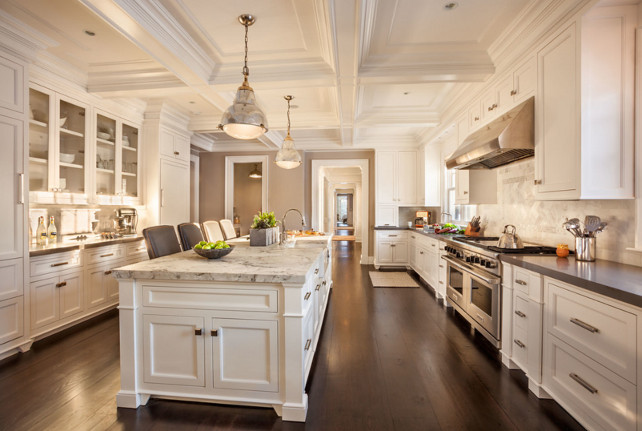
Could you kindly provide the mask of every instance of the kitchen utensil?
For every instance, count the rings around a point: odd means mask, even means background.
[[[580,221],[578,218],[573,218],[565,222],[563,226],[572,234],[576,237],[578,237],[582,236]]]
[[[524,248],[523,242],[516,233],[516,229],[514,225],[505,225],[503,233],[498,242],[497,248],[519,249]],[[509,228],[512,228],[512,231],[509,231]]]
[[[592,237],[579,237],[575,239],[575,255],[577,261],[585,261],[590,262],[595,261],[596,251],[596,238]]]
[[[603,231],[606,228],[607,224],[606,222],[600,222],[599,226],[598,227],[593,233],[594,236],[599,233]]]
[[[595,232],[599,226],[601,222],[601,220],[598,216],[588,215],[585,218],[584,227],[585,225],[585,234],[588,236],[592,236],[593,232]]]

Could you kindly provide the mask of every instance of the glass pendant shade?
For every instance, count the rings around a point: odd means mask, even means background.
[[[258,165],[256,164],[255,163],[254,168],[251,172],[250,171],[249,178],[258,179],[262,178],[262,174],[261,171],[258,170]]]
[[[243,85],[239,87],[232,105],[223,113],[220,126],[225,133],[232,137],[245,140],[258,138],[267,131],[267,120],[264,114],[256,104],[255,94],[252,88],[245,81]]]
[[[297,167],[301,165],[302,161],[300,154],[295,150],[294,146],[294,142],[291,137],[289,132],[283,143],[281,149],[277,153],[275,159],[275,163],[280,167],[286,169],[292,169]]]

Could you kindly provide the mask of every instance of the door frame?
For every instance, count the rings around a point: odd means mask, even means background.
[[[260,163],[262,167],[261,169],[262,175],[261,181],[262,191],[262,207],[261,211],[267,211],[268,205],[268,163],[269,157],[266,155],[251,155],[247,156],[225,156],[225,217],[230,220],[233,220],[234,196],[234,163]]]
[[[199,206],[200,180],[200,158],[198,155],[190,154],[190,170],[192,162],[194,165],[194,169],[191,173],[191,181],[193,182],[194,192],[194,202],[190,202],[194,207],[194,217],[195,219],[191,222],[200,222]]]
[[[359,167],[361,170],[361,192],[359,198],[359,219],[362,231],[362,251],[360,259],[360,264],[365,265],[369,263],[369,210],[369,163],[368,159],[340,159],[334,160],[316,159],[311,161],[311,165],[312,169],[311,174],[311,208],[312,216],[311,225],[313,229],[319,230],[321,211],[323,207],[323,193],[320,192],[320,188],[324,183],[321,181],[322,169],[326,167]]]

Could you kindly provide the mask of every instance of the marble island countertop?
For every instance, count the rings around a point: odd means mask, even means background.
[[[30,257],[38,256],[74,250],[79,250],[108,245],[132,242],[143,240],[143,235],[130,236],[110,239],[102,239],[100,236],[96,235],[95,236],[91,236],[84,240],[66,240],[43,246],[32,244],[30,245],[29,252]]]
[[[112,275],[118,279],[140,279],[241,282],[284,283],[304,283],[320,255],[328,246],[330,236],[318,236],[313,240],[297,241],[293,246],[274,245],[263,247],[250,247],[249,242],[235,241],[230,243],[235,247],[231,253],[219,259],[205,259],[191,250],[125,266],[113,270]]]

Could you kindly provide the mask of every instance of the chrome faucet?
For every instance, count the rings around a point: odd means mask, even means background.
[[[441,220],[443,224],[444,220],[444,217],[442,216],[447,215],[451,217],[452,217],[452,214],[451,214],[447,212],[441,212]]]
[[[287,234],[286,235],[285,221],[288,214],[292,211],[294,211],[298,213],[301,218],[301,221],[302,231],[305,226],[306,222],[305,218],[301,212],[301,211],[295,208],[291,208],[286,211],[281,220],[282,231],[280,237],[280,244],[282,244]]]

